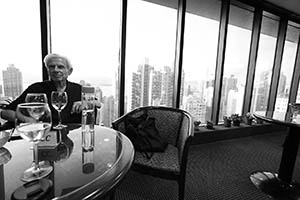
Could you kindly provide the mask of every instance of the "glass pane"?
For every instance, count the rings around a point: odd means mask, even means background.
[[[289,94],[291,83],[292,75],[294,67],[297,50],[299,36],[300,32],[299,25],[295,24],[295,25],[290,22],[287,28],[287,29],[283,55],[281,66],[280,76],[279,81],[275,106],[275,111],[279,111],[275,113],[282,113],[286,112],[287,110],[288,102],[289,98]],[[281,116],[277,116],[278,119],[284,119],[285,115],[283,114]]]
[[[126,112],[140,106],[155,105],[161,105],[172,106],[174,79],[174,69],[175,41],[176,35],[177,9],[156,4],[140,0],[132,0],[128,2],[127,34],[126,55],[126,84],[125,91],[127,110]],[[174,6],[177,6],[177,1],[173,1]]]
[[[111,122],[117,117],[117,99],[116,95],[118,64],[120,16],[120,1],[90,0],[91,1],[79,0],[51,0],[51,20],[52,52],[62,54],[66,56],[71,60],[74,70],[68,80],[83,84],[88,84],[96,87],[96,95],[101,99],[103,104],[98,115],[99,117],[97,122],[106,126],[111,126]]]
[[[210,0],[203,0],[199,1],[193,0],[187,0],[187,11],[186,15],[185,28],[183,58],[184,86],[182,103],[180,107],[190,112],[196,121],[201,121],[202,123],[206,123],[206,121],[211,119],[212,97],[213,97],[217,50],[219,27],[219,23],[221,2],[217,0],[212,1]]]
[[[251,112],[258,111],[266,111],[267,107],[269,92],[272,73],[273,64],[275,53],[276,44],[278,32],[279,24],[279,19],[267,16],[268,13],[264,13],[262,20],[261,30],[257,57],[255,77],[254,82],[254,86],[252,98],[251,108]]]
[[[298,89],[296,100],[297,103],[300,103],[300,85],[298,85]],[[298,83],[299,82],[298,84],[300,83],[298,79]]]
[[[14,99],[31,84],[35,82],[42,81],[42,68],[41,45],[40,15],[39,8],[39,1],[37,0],[28,1],[18,0],[12,0],[8,1],[0,1],[0,24],[1,28],[0,37],[0,52],[1,56],[0,63],[1,69],[0,82],[0,99],[8,99],[6,98]]]
[[[246,78],[250,47],[251,38],[252,30],[253,16],[253,12],[233,5],[230,6],[229,22],[227,36],[225,58],[221,100],[219,118],[221,122],[224,116],[229,116],[233,114],[241,114],[242,109]]]

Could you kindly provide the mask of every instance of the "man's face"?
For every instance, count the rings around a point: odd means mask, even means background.
[[[67,63],[62,59],[54,59],[50,60],[47,66],[48,70],[48,73],[51,79],[51,80],[56,81],[63,81],[67,80],[68,76],[71,74],[72,70],[72,67],[70,70],[67,66]]]

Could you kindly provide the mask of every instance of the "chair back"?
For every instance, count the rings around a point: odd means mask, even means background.
[[[184,145],[182,144],[187,138],[187,137],[193,134],[192,127],[192,119],[191,115],[187,112],[180,109],[170,107],[156,106],[146,106],[144,107],[139,107],[124,115],[117,120],[112,123],[114,129],[118,130],[125,133],[125,118],[128,116],[134,117],[138,117],[143,114],[147,113],[149,117],[155,118],[155,123],[161,137],[169,144],[171,144],[179,148]],[[179,134],[184,130],[185,134]],[[181,148],[180,151],[184,151]]]

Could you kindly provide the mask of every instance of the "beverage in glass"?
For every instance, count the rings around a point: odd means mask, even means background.
[[[22,103],[17,106],[16,117],[17,117],[16,122],[16,130],[23,139],[33,144],[33,157],[34,161],[33,166],[26,170],[22,175],[21,180],[26,181],[30,181],[42,178],[50,174],[53,169],[52,166],[47,165],[43,165],[43,163],[39,163],[38,158],[38,144],[44,136],[50,129],[52,124],[51,113],[49,106],[45,103]]]
[[[51,103],[54,108],[58,111],[58,125],[53,128],[56,129],[61,129],[65,127],[67,126],[62,124],[61,116],[61,112],[66,106],[68,102],[67,92],[61,92],[53,91],[51,94]]]
[[[35,102],[48,103],[48,101],[47,97],[45,93],[28,93],[26,96],[25,101],[26,103]]]
[[[82,146],[85,151],[89,151],[93,150],[94,146],[94,134],[95,114],[95,91],[94,87],[90,87],[84,86],[82,88]]]

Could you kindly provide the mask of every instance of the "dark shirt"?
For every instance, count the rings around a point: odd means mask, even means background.
[[[44,93],[46,94],[51,111],[52,115],[52,123],[57,125],[58,121],[58,113],[51,104],[51,93],[52,91],[56,91],[56,88],[53,82],[54,81],[45,81],[43,82],[38,82],[31,85],[16,99],[8,105],[5,109],[16,110],[18,104],[26,102],[25,101],[26,95],[29,93]],[[67,106],[63,109],[61,113],[62,123],[81,123],[81,113],[75,113],[71,114],[71,110],[74,102],[77,101],[81,101],[81,85],[71,82],[67,81],[67,85],[65,91],[67,92],[68,100]]]

